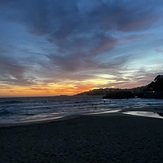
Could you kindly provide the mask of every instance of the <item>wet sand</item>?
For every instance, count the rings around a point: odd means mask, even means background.
[[[161,119],[124,115],[121,113],[115,113],[111,114],[97,115],[82,116],[60,121],[53,121],[36,124],[27,124],[23,126],[0,127],[0,163],[17,163],[21,162],[36,163],[49,163],[51,162],[76,163],[82,162],[87,163],[106,162],[110,163],[114,162],[135,162],[139,163],[144,162],[152,162],[163,163],[163,120]]]

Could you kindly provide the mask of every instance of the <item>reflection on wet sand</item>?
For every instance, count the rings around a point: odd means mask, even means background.
[[[144,111],[143,111],[127,111],[122,113],[125,114],[133,115],[137,116],[150,117],[155,118],[159,118],[163,119],[163,113],[159,112]]]

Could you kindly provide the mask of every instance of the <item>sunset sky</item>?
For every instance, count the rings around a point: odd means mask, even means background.
[[[130,88],[145,85],[152,81],[158,74],[163,74],[163,0],[0,0],[0,97],[11,96],[44,96],[59,95],[63,94],[68,95],[72,95],[84,91],[96,88],[116,87],[117,88]]]

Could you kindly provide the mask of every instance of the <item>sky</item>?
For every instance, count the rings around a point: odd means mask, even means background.
[[[162,74],[163,70],[163,0],[117,0],[68,0],[0,0],[0,97],[15,96],[41,96],[70,95],[96,88],[131,88],[146,85],[152,81],[157,75]]]

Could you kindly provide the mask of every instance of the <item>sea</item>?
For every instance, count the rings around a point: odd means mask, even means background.
[[[32,97],[10,98],[0,98],[0,124],[14,123],[35,122],[39,121],[55,119],[59,119],[67,116],[80,115],[96,114],[105,113],[110,113],[115,112],[122,111],[125,109],[132,109],[153,106],[163,106],[163,100],[155,99],[142,99],[138,98],[130,99],[104,99],[103,100],[101,96],[59,96],[55,97]],[[140,116],[141,115],[150,117],[149,115],[145,115],[145,112],[139,113],[135,113]],[[155,114],[155,117],[159,118],[163,118],[162,117],[158,115],[156,116]]]

